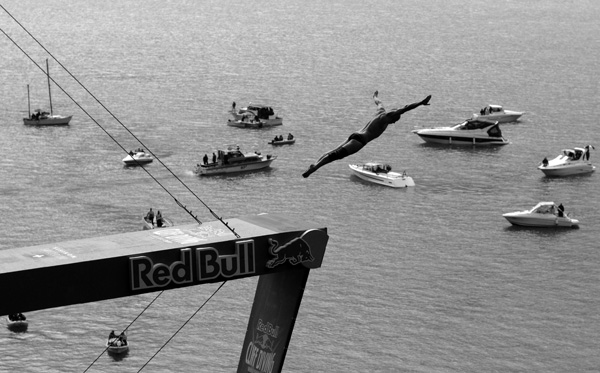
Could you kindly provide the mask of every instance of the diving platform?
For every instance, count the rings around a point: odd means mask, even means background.
[[[229,281],[252,276],[260,276],[237,372],[280,372],[287,349],[310,270],[321,267],[328,238],[327,229],[291,216],[280,214],[261,214],[223,220],[241,237],[236,236],[219,221],[162,228],[18,248],[0,250],[0,315],[4,315],[98,301],[209,283]]]

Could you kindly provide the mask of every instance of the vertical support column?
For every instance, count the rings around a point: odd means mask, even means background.
[[[285,357],[308,277],[310,269],[301,266],[291,270],[260,276],[238,367],[237,373],[278,373],[282,371]]]

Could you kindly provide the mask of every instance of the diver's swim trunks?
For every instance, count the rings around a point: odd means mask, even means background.
[[[365,134],[355,133],[354,133],[349,136],[348,140],[355,140],[359,142],[364,146],[368,143],[367,139],[365,138]]]

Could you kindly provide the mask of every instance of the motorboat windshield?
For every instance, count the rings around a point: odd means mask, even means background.
[[[557,208],[554,202],[540,202],[529,212],[533,213],[548,214],[552,214],[556,215],[557,213]]]
[[[377,163],[366,163],[363,167],[364,170],[369,171],[376,173],[386,173],[391,172],[392,168],[389,164]]]

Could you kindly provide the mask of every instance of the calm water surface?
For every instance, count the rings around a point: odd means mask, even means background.
[[[294,214],[328,228],[330,240],[322,268],[311,273],[284,367],[287,372],[535,372],[597,371],[600,364],[600,278],[598,174],[551,180],[535,168],[543,157],[556,157],[562,149],[590,144],[600,147],[598,123],[600,40],[600,2],[590,1],[420,1],[129,1],[114,3],[22,0],[2,4],[57,58],[216,213],[225,218],[265,212]],[[32,107],[47,107],[46,77],[4,35],[0,35],[0,195],[1,249],[140,230],[139,217],[152,206],[179,223],[193,222],[142,169],[122,167],[123,152],[66,94],[53,87],[54,111],[74,115],[70,126],[59,128],[26,127],[20,119],[27,114],[27,83],[31,88]],[[102,351],[107,332],[125,328],[157,295],[148,295],[28,313],[28,332],[0,331],[0,371],[83,372]],[[236,369],[257,279],[229,282],[208,304],[143,370],[153,372],[230,372]],[[89,372],[137,372],[214,291],[217,284],[166,292],[130,327],[131,352],[121,360],[103,354]],[[490,102],[527,113],[520,122],[501,126],[511,145],[494,148],[427,146],[410,130],[457,123]],[[305,180],[299,175],[325,151],[336,146],[375,114],[371,96],[376,88],[387,107],[404,105],[432,95],[431,105],[411,111],[358,154],[326,166]],[[191,171],[204,154],[230,143],[279,156],[270,169],[252,174],[199,179]],[[505,222],[502,213],[529,208],[543,200],[560,202],[581,221],[581,229],[518,229]],[[91,116],[129,150],[140,145],[51,59],[51,75]],[[282,128],[249,131],[225,126],[231,101],[268,103],[285,117]],[[415,180],[417,187],[399,190],[367,184],[350,175],[348,162],[387,161],[398,171],[406,170]],[[147,168],[204,222],[215,218],[155,161]],[[48,55],[2,11],[0,27],[42,66]],[[276,135],[290,132],[298,138],[294,146],[272,148],[266,143]]]

